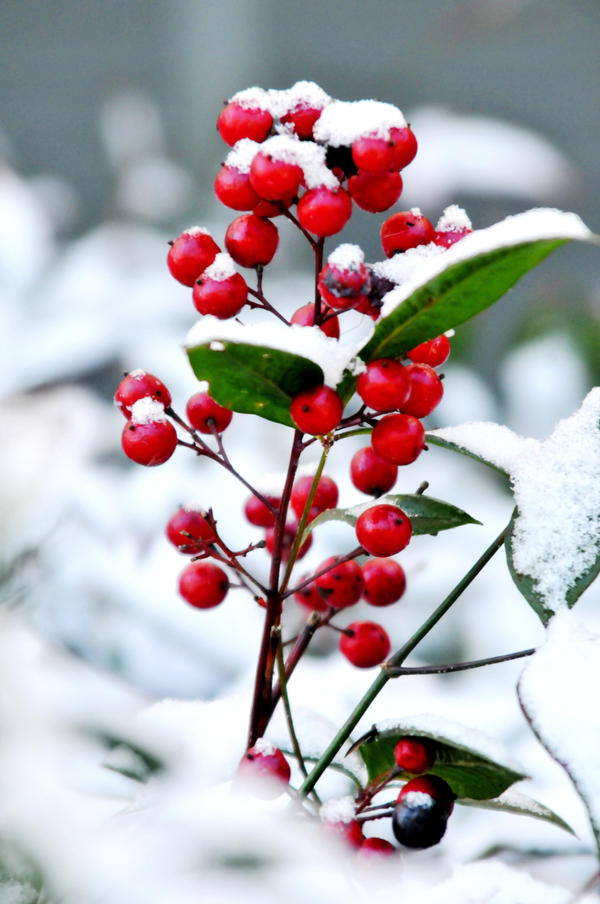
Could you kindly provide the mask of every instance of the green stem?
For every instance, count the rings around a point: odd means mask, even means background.
[[[405,659],[451,607],[503,544],[509,528],[508,524],[472,567],[464,576],[432,614],[411,637],[385,664],[385,668],[401,666]],[[382,669],[346,721],[332,740],[299,790],[303,794],[308,794],[346,741],[355,727],[391,677],[386,671]]]

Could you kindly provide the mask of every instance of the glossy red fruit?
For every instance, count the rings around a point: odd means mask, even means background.
[[[442,365],[448,358],[450,353],[450,343],[449,338],[444,334],[428,341],[424,342],[407,352],[407,356],[415,363],[426,364],[433,368]]]
[[[448,248],[472,232],[472,230],[448,230],[442,231],[436,230],[432,240],[437,246],[441,247]]]
[[[434,230],[430,221],[415,208],[408,211],[396,213],[389,217],[383,224],[381,228],[381,239],[384,252],[388,258],[395,254],[423,244],[427,244],[433,241]]]
[[[220,319],[228,319],[237,315],[242,309],[246,303],[248,294],[247,284],[241,274],[235,273],[222,279],[213,279],[206,275],[210,271],[210,267],[195,283],[192,295],[194,305],[200,314],[214,316]]]
[[[426,774],[410,780],[403,786],[398,796],[398,803],[414,792],[428,795],[439,804],[446,819],[452,813],[456,796],[446,781],[440,777],[435,775]]]
[[[379,504],[368,509],[358,517],[356,525],[356,533],[358,541],[371,555],[378,557],[384,557],[395,555],[407,546],[411,538],[412,528],[409,518],[399,507],[387,504]]]
[[[361,261],[357,260],[350,266],[345,266],[329,261],[320,272],[318,280],[318,287],[320,295],[328,304],[337,309],[346,309],[359,306],[367,301],[371,283],[369,271]]]
[[[290,411],[291,417],[299,430],[312,435],[323,435],[333,430],[340,422],[343,412],[343,403],[341,399],[333,389],[324,385],[300,392],[291,402]]]
[[[415,157],[417,153],[418,147],[417,141],[409,125],[401,128],[390,128],[390,140],[393,144],[391,169],[400,170],[407,166]]]
[[[328,509],[335,508],[338,501],[339,493],[337,485],[334,480],[326,476],[320,476],[311,505],[311,518]],[[293,487],[291,495],[291,508],[300,519],[304,511],[313,482],[313,476],[304,476],[297,479]]]
[[[383,662],[390,652],[391,645],[388,635],[380,625],[369,621],[353,622],[347,627],[346,632],[340,635],[339,648],[343,655],[354,665],[360,668],[370,668]]]
[[[376,837],[369,837],[364,840],[358,851],[360,857],[376,858],[389,856],[397,853],[397,849],[388,841],[384,839]]]
[[[323,828],[328,833],[337,836],[346,843],[355,848],[360,848],[365,840],[363,831],[360,823],[356,820],[352,820],[348,822],[338,821],[327,821],[323,822]]]
[[[180,594],[188,603],[196,608],[205,609],[212,608],[218,605],[224,600],[229,588],[229,580],[225,572],[218,566],[209,562],[198,561],[189,563],[179,576],[178,589]]]
[[[328,612],[329,606],[325,599],[321,596],[314,581],[294,593],[295,600],[302,606],[311,611]],[[305,575],[299,580],[300,585],[309,575]]]
[[[157,466],[167,461],[173,454],[177,445],[177,435],[175,429],[171,423],[166,420],[151,420],[141,423],[135,423],[131,420],[126,423],[122,433],[122,447],[126,456],[133,461],[144,466]]]
[[[337,316],[329,316],[333,314],[332,309],[322,305],[321,310],[323,318],[327,318],[324,323],[320,324],[319,328],[323,333],[331,338],[339,339],[340,335],[340,328],[339,321]],[[291,323],[303,326],[314,326],[314,321],[315,307],[314,303],[308,303],[300,308],[291,316]]]
[[[313,138],[313,128],[315,123],[319,118],[323,109],[312,106],[300,106],[288,112],[281,117],[281,123],[292,125],[294,133],[302,140],[308,140]]]
[[[265,504],[262,500],[255,496],[250,496],[247,500],[244,507],[244,513],[248,521],[252,524],[256,526],[268,528],[273,526],[277,517]],[[279,497],[271,496],[265,496],[274,509],[278,509],[281,501]]]
[[[254,789],[260,798],[269,799],[279,796],[289,782],[291,771],[289,764],[281,751],[273,745],[263,739],[259,739],[254,746],[248,749],[241,761],[238,768],[238,776],[244,780],[255,781],[259,779],[259,783]]]
[[[283,562],[289,561],[291,551],[297,535],[298,523],[291,522],[285,525],[281,547],[281,557]],[[266,550],[273,556],[275,549],[275,527],[271,527],[265,531]],[[297,556],[297,560],[303,558],[310,548],[313,541],[312,533],[307,536],[299,550]]]
[[[399,168],[394,166],[394,147],[391,140],[373,135],[362,135],[353,142],[351,149],[353,160],[358,170],[370,173],[380,173]]]
[[[243,138],[249,138],[260,143],[265,140],[273,124],[273,118],[269,112],[257,106],[250,106],[234,101],[228,103],[220,113],[217,122],[217,128],[223,140],[231,147]]]
[[[328,605],[338,609],[349,607],[357,603],[361,596],[364,584],[360,566],[353,560],[338,562],[338,557],[333,556],[327,559],[318,567],[317,571],[330,566],[329,570],[314,580],[319,592]]]
[[[353,485],[362,492],[377,497],[389,491],[395,484],[398,472],[397,466],[385,461],[377,455],[370,445],[357,451],[352,458],[350,468],[350,474]]]
[[[194,429],[205,434],[212,434],[214,429],[218,433],[223,432],[231,422],[233,414],[231,410],[219,404],[211,398],[208,392],[202,391],[191,396],[186,405],[186,412],[189,422]]]
[[[167,265],[174,278],[184,285],[192,287],[199,276],[213,261],[220,249],[208,232],[200,227],[192,227],[184,232],[173,241],[167,256]]]
[[[251,185],[249,175],[227,165],[223,165],[215,180],[214,187],[215,194],[221,203],[230,208],[241,211],[253,210],[260,201],[260,197]]]
[[[201,511],[190,507],[182,507],[170,518],[166,526],[166,535],[169,541],[181,552],[188,555],[196,554],[215,538],[215,533]]]
[[[424,428],[420,420],[414,416],[402,413],[387,415],[380,420],[373,429],[371,440],[374,451],[382,459],[394,465],[407,465],[413,462],[421,453],[425,444],[425,433]]]
[[[294,200],[292,197],[278,201],[270,201],[263,199],[259,200],[257,204],[252,208],[252,212],[257,216],[264,218],[273,218],[281,215],[284,211],[290,207]]]
[[[114,394],[114,403],[128,420],[131,416],[131,408],[133,404],[143,398],[149,398],[162,404],[165,408],[171,405],[171,394],[163,382],[158,378],[138,368],[125,375]]]
[[[357,381],[357,391],[364,403],[369,407],[378,412],[401,409],[408,398],[410,391],[409,379],[405,368],[400,361],[390,358],[379,358],[369,363],[365,371],[360,374]]]
[[[406,579],[404,570],[398,562],[390,558],[376,558],[368,559],[361,567],[364,583],[363,598],[371,605],[378,607],[383,607],[393,604],[403,596],[406,588]]]
[[[269,220],[251,213],[236,218],[229,226],[225,235],[225,244],[228,252],[234,260],[241,266],[250,268],[267,265],[275,255],[278,245],[278,230]]]
[[[403,187],[402,176],[397,172],[368,172],[360,171],[348,180],[348,190],[353,201],[363,210],[374,213],[386,211],[397,202],[401,195]]]
[[[435,761],[435,753],[432,744],[427,740],[415,737],[406,737],[400,739],[395,746],[394,751],[394,756],[397,766],[404,771],[415,774],[427,773],[432,767]]]
[[[307,191],[298,202],[297,211],[298,218],[302,227],[311,233],[320,237],[330,236],[341,231],[351,217],[352,209],[351,197],[341,188],[334,190],[323,187],[319,187]]]
[[[251,164],[249,176],[251,185],[261,198],[273,201],[281,200],[297,194],[302,176],[302,169],[296,164],[273,158],[270,154],[260,151],[254,157]]]
[[[435,371],[426,364],[419,364],[415,363],[406,366],[410,384],[410,395],[402,407],[402,411],[417,418],[425,417],[432,412],[442,399],[443,393],[443,383]]]

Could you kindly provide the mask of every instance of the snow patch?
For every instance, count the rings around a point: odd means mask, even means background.
[[[149,397],[144,397],[135,402],[131,407],[131,415],[130,419],[132,424],[137,425],[160,422],[166,422],[167,420],[164,407],[161,403]]]
[[[343,243],[333,250],[328,257],[328,262],[331,266],[336,267],[342,270],[358,270],[364,262],[364,252],[358,245],[347,243]]]
[[[323,822],[332,823],[342,823],[346,824],[352,822],[355,817],[355,805],[352,796],[348,795],[340,798],[333,798],[325,802],[319,809],[319,816]]]
[[[229,254],[225,252],[221,252],[216,255],[213,261],[204,271],[202,275],[204,277],[219,282],[227,280],[236,274],[235,263]]]
[[[465,210],[459,206],[454,204],[445,208],[436,226],[436,230],[440,232],[467,230],[472,230],[472,223]]]
[[[333,101],[323,111],[313,130],[314,139],[334,147],[349,146],[363,134],[384,139],[389,139],[391,128],[404,128],[407,124],[402,112],[392,104],[371,100],[361,100],[351,102]]]
[[[261,147],[261,144],[248,138],[245,138],[238,141],[233,147],[225,159],[224,165],[229,168],[234,169],[241,174],[248,174],[254,157]]]

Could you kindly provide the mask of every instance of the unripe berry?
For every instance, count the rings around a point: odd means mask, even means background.
[[[232,411],[214,401],[206,391],[201,391],[191,396],[186,405],[186,412],[189,422],[194,429],[205,434],[212,434],[214,429],[218,433],[223,432],[232,420]]]
[[[229,579],[223,570],[213,563],[201,561],[190,562],[179,576],[178,589],[180,594],[188,603],[196,608],[205,609],[212,608],[220,604],[227,594],[229,587]]]
[[[160,379],[138,368],[124,376],[115,393],[114,402],[126,418],[130,418],[133,404],[143,398],[149,398],[159,403],[165,407],[169,407],[172,401],[170,392]]]
[[[402,413],[387,415],[380,420],[373,429],[371,440],[375,453],[385,461],[395,465],[407,465],[413,462],[421,453],[425,444],[425,432],[421,421],[414,416]],[[402,410],[407,410],[405,405]]]
[[[348,180],[348,190],[353,201],[363,210],[374,213],[386,211],[400,198],[403,187],[402,176],[397,172],[368,172],[360,171]]]
[[[425,739],[409,737],[399,739],[394,749],[394,756],[397,766],[405,772],[416,774],[425,773],[429,771],[433,766],[435,761],[435,753],[431,743]]]
[[[177,445],[177,434],[173,426],[165,417],[163,406],[149,398],[143,398],[134,403],[131,412],[131,418],[126,424],[122,433],[122,447],[127,457],[139,464],[146,466],[156,466],[165,462],[171,457]]]
[[[426,364],[432,368],[439,366],[445,362],[449,356],[450,352],[450,342],[448,338],[445,334],[441,334],[440,336],[420,344],[414,348],[407,352],[407,356],[415,363]]]
[[[321,306],[322,316],[326,318],[325,322],[320,324],[319,328],[323,333],[331,338],[339,339],[340,335],[340,328],[339,321],[337,316],[330,316],[334,312],[326,306]],[[314,303],[308,303],[300,308],[291,316],[291,323],[303,326],[314,326],[314,321],[315,307]]]
[[[251,164],[249,176],[251,185],[259,196],[264,199],[275,201],[294,196],[297,194],[302,176],[302,169],[296,164],[277,159],[266,153],[259,151],[254,158]]]
[[[416,849],[422,849],[430,847],[438,843],[445,833],[447,825],[447,819],[438,803],[431,797],[424,793],[413,792],[401,800],[396,806],[392,815],[392,830],[397,840],[404,846]]]
[[[189,507],[182,507],[169,520],[166,527],[166,535],[169,541],[182,553],[192,555],[197,553],[204,548],[215,539],[214,531],[200,510]]]
[[[410,393],[410,386],[405,367],[397,360],[390,358],[380,358],[369,363],[365,371],[360,374],[357,381],[357,391],[364,403],[374,410],[379,412],[402,408]]]
[[[246,138],[259,142],[265,141],[273,123],[273,118],[269,112],[257,106],[248,106],[232,99],[224,108],[219,115],[217,123],[218,130],[223,140],[232,147],[241,139]]]
[[[307,190],[298,203],[297,213],[300,223],[305,230],[320,237],[330,236],[341,231],[351,217],[352,209],[351,197],[341,188],[334,190],[323,187]]]
[[[421,214],[419,210],[416,208],[409,211],[396,213],[389,217],[383,224],[381,228],[381,239],[384,252],[387,257],[391,257],[398,252],[402,252],[419,245],[431,243],[434,236],[434,229],[429,220]]]
[[[276,252],[278,245],[278,230],[270,221],[252,213],[242,215],[234,220],[229,226],[225,235],[225,244],[228,252],[234,260],[241,266],[249,268],[267,265],[272,259]]]
[[[252,524],[256,526],[268,528],[273,526],[277,517],[257,496],[250,496],[247,500],[244,507],[244,513],[248,521]],[[281,501],[279,497],[269,496],[265,496],[274,509],[278,509]]]
[[[281,751],[262,738],[257,741],[255,745],[247,750],[238,767],[238,775],[242,780],[259,781],[259,783],[254,789],[262,799],[270,799],[279,796],[289,782],[291,771],[289,764]]]
[[[343,412],[343,403],[341,399],[333,389],[324,385],[300,392],[291,402],[290,411],[291,417],[299,430],[312,435],[324,435],[333,430],[340,422]]]
[[[358,517],[356,525],[356,533],[358,541],[372,556],[385,557],[393,555],[399,552],[407,546],[411,538],[412,528],[409,518],[399,507],[387,504],[380,504],[369,508]]]
[[[381,626],[373,622],[362,621],[352,623],[340,637],[339,646],[341,652],[352,664],[360,668],[370,668],[383,662],[390,652],[391,645],[388,635]]]
[[[353,560],[338,562],[338,557],[331,557],[321,563],[317,571],[330,566],[334,566],[316,578],[315,583],[319,592],[328,605],[338,609],[349,607],[357,603],[361,596],[364,584],[360,566]]]
[[[399,600],[404,594],[406,587],[406,579],[404,571],[401,565],[392,558],[371,558],[364,563],[361,568],[364,582],[363,598],[371,605],[378,607],[388,606]]]
[[[311,505],[310,514],[310,520],[327,509],[335,508],[338,501],[339,492],[336,482],[327,476],[320,476]],[[299,519],[302,515],[314,480],[309,475],[297,479],[293,487],[291,495],[291,507]]]
[[[350,471],[351,480],[355,487],[362,492],[378,497],[387,492],[394,486],[398,473],[397,466],[383,460],[370,445],[357,451],[351,460]]]
[[[219,247],[206,230],[199,227],[192,227],[185,231],[172,243],[167,256],[167,263],[170,271],[174,278],[184,285],[192,287],[199,276],[213,261],[215,257],[220,251]]]
[[[426,364],[413,363],[406,367],[410,385],[410,393],[407,400],[402,407],[403,412],[418,418],[424,417],[432,412],[442,399],[443,393],[443,384],[436,372]]]

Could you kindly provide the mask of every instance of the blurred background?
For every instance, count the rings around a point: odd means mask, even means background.
[[[308,78],[339,99],[379,98],[402,108],[419,141],[419,157],[403,174],[405,189],[396,209],[418,205],[434,223],[449,203],[464,205],[476,229],[536,205],[576,211],[593,231],[600,232],[600,8],[596,0],[431,0],[280,3],[273,0],[162,0],[64,0],[59,4],[5,0],[0,11],[3,75],[0,87],[0,389],[4,414],[0,450],[0,591],[6,606],[19,611],[44,637],[136,688],[150,700],[164,696],[207,699],[249,687],[262,613],[239,591],[211,613],[192,613],[176,596],[175,585],[182,558],[163,539],[163,526],[180,503],[220,504],[217,514],[235,542],[248,542],[240,514],[244,494],[207,465],[177,454],[164,468],[146,470],[127,463],[120,449],[121,418],[111,403],[122,372],[141,366],[165,380],[180,411],[195,386],[180,345],[196,318],[187,290],[168,277],[165,244],[193,222],[208,227],[219,242],[233,214],[217,206],[211,187],[226,150],[214,127],[223,101],[250,85],[281,89]],[[600,377],[598,249],[571,246],[562,248],[492,309],[458,330],[446,375],[446,397],[429,426],[479,419],[502,422],[525,435],[545,437],[558,419],[572,413]],[[505,487],[483,470],[435,450],[407,476],[406,490],[429,478],[434,495],[454,501],[485,523],[436,540],[436,557],[422,544],[406,553],[409,588],[403,608],[385,621],[394,640],[400,640],[442,596],[504,524],[512,505]],[[423,646],[423,657],[479,657],[538,643],[542,628],[511,584],[501,561],[466,599],[460,615]],[[462,678],[414,680],[415,710],[432,705],[505,733],[538,765],[515,701],[491,707],[495,676],[460,694]],[[288,431],[240,415],[227,433],[232,456],[255,480],[284,467]],[[335,721],[359,695],[367,679],[332,657],[334,639],[324,642],[297,693],[300,701],[313,701],[325,675],[333,696],[323,707]],[[265,277],[268,295],[290,312],[310,296],[310,258],[282,223],[280,253]],[[368,260],[381,259],[378,228],[385,217],[355,212],[340,240],[362,244]],[[358,501],[341,453],[330,462],[346,505]],[[333,528],[307,562],[308,569],[349,541]],[[591,589],[580,605],[591,611],[598,590]],[[484,597],[488,618],[478,613]],[[292,628],[303,615],[290,614]]]

